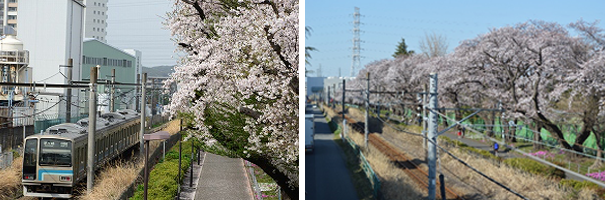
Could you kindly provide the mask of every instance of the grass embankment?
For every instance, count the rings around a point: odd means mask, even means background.
[[[166,153],[165,159],[156,164],[150,173],[148,184],[148,199],[161,200],[171,200],[176,196],[179,185],[178,179],[182,180],[192,161],[191,154],[186,153],[182,154],[181,167],[179,170],[178,162],[179,164],[179,146],[178,143]],[[129,199],[136,200],[143,199],[143,184],[139,184],[134,196]],[[182,152],[191,152],[193,146],[192,144],[193,140],[182,143]],[[177,178],[180,169],[181,169],[180,178]],[[199,141],[194,143],[199,144]]]
[[[103,168],[99,175],[95,177],[95,185],[92,192],[88,194],[85,192],[80,192],[84,195],[77,197],[78,199],[89,200],[111,200],[116,199],[121,196],[124,191],[135,181],[141,181],[143,177],[138,177],[139,172],[143,169],[144,163],[142,159],[125,162],[118,162],[110,166]],[[167,127],[161,130],[169,132],[172,135],[177,133],[180,129],[180,124],[179,120],[174,120],[167,123]],[[150,150],[153,151],[162,143],[158,141],[152,141],[150,144]]]
[[[280,191],[278,186],[274,180],[259,167],[255,164],[251,164],[251,168],[254,170],[254,174],[256,178],[258,184],[261,190],[261,195],[263,200],[277,200],[279,199]],[[254,188],[254,186],[251,187]],[[257,199],[259,198],[254,198]]]

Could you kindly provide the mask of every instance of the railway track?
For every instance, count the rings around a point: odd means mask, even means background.
[[[400,150],[390,144],[386,141],[380,136],[376,134],[369,134],[368,138],[370,145],[372,145],[382,153],[388,157],[392,162],[402,170],[418,184],[422,188],[426,191],[428,190],[428,173],[422,169]],[[461,199],[454,191],[445,186],[446,194],[446,199]],[[353,128],[356,130],[363,130],[363,127],[359,127],[359,125],[355,120],[350,117],[345,115],[345,119],[347,119],[349,125],[354,126]],[[439,192],[436,194],[439,199],[441,199],[441,194],[439,190],[441,183],[437,179],[437,186]]]

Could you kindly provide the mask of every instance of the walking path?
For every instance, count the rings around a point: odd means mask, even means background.
[[[238,158],[230,158],[204,152],[201,152],[202,154],[199,166],[195,161],[193,167],[193,176],[190,175],[190,172],[187,172],[181,185],[181,190],[180,199],[193,200],[210,199],[217,200],[240,199],[244,200],[249,199],[253,199],[253,195],[246,172],[243,160]],[[194,182],[190,188],[190,181]]]

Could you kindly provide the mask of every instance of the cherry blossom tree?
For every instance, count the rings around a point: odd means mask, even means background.
[[[535,123],[547,130],[566,148],[582,152],[582,145],[592,132],[605,133],[605,126],[601,126],[599,120],[605,121],[605,115],[603,110],[605,91],[605,76],[602,76],[603,60],[602,56],[605,49],[605,36],[602,29],[597,26],[598,22],[588,23],[581,20],[566,27],[559,24],[540,21],[532,21],[494,29],[475,38],[463,41],[451,54],[429,58],[417,56],[411,56],[405,59],[383,60],[366,65],[352,85],[360,85],[365,88],[365,72],[371,72],[371,88],[386,88],[401,91],[418,92],[428,80],[427,75],[432,72],[439,72],[439,101],[441,106],[456,107],[481,107],[494,108],[498,101],[502,103],[507,120]],[[579,120],[580,130],[572,142],[565,140],[560,125],[571,118]],[[494,119],[493,113],[480,115],[492,124]],[[567,28],[575,29],[581,35],[572,37]],[[458,112],[456,118],[462,118]],[[575,113],[572,118],[568,113]],[[381,100],[375,97],[374,101]]]
[[[170,80],[165,84],[177,83],[179,90],[172,95],[171,104],[166,107],[173,115],[180,113],[189,113],[193,118],[192,128],[198,129],[196,136],[210,145],[216,145],[259,166],[277,182],[288,196],[293,199],[298,199],[298,136],[299,130],[298,109],[299,87],[298,82],[299,44],[298,0],[181,0],[174,3],[174,10],[168,14],[167,24],[172,33],[173,39],[185,54],[180,60]]]

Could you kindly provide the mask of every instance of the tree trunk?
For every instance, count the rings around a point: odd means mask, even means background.
[[[517,128],[515,127],[510,127],[510,133],[509,137],[507,141],[512,142],[517,142],[516,138],[515,135],[516,137],[516,132]],[[518,119],[514,119],[513,123],[517,124]]]
[[[530,129],[535,130],[537,131],[533,133],[534,138],[533,136],[534,141],[537,141],[534,143],[533,144],[533,148],[537,150],[540,149],[544,148],[544,146],[542,144],[536,142],[543,142],[542,141],[542,139],[540,135],[542,127],[541,123],[537,122],[529,122],[530,124]]]
[[[595,136],[597,148],[597,153],[596,157],[598,158],[602,158],[603,149],[602,138],[602,133],[597,133],[597,130],[593,130],[593,133]],[[601,159],[595,159],[595,161],[591,167],[592,169],[596,169],[601,167],[602,166],[602,162]]]
[[[270,160],[262,157],[252,157],[247,159],[248,161],[253,163],[260,167],[267,174],[280,186],[281,190],[287,194],[287,197],[284,196],[283,199],[287,199],[298,200],[299,198],[298,194],[299,194],[299,186],[291,186],[288,182],[290,180],[287,175],[278,170],[275,166],[272,165]]]

